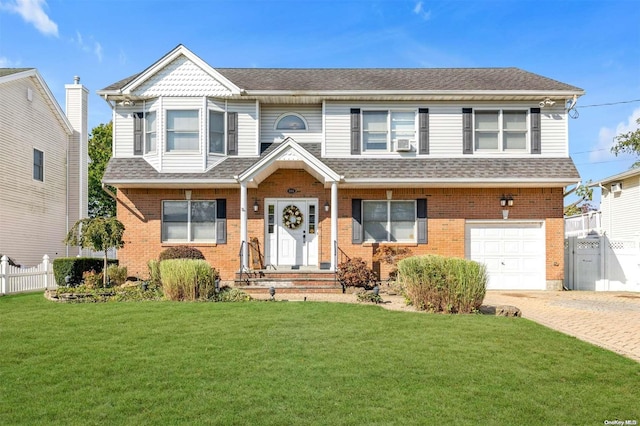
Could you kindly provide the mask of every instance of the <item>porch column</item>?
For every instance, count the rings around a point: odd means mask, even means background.
[[[331,271],[337,271],[337,252],[336,248],[337,242],[338,216],[338,195],[337,182],[332,182],[331,185]]]
[[[247,212],[247,184],[243,180],[240,187],[240,236],[242,247],[242,262],[241,266],[242,270],[248,269],[248,238],[247,223],[248,219]]]

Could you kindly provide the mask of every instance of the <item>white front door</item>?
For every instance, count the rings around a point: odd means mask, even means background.
[[[269,245],[266,251],[268,255],[267,263],[286,266],[298,266],[317,265],[318,260],[317,219],[317,199],[281,199],[279,200],[267,200],[265,210],[267,217],[265,218],[267,238],[265,239]]]

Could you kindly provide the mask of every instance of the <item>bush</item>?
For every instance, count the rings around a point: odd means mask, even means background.
[[[339,265],[337,271],[337,278],[344,286],[351,287],[357,287],[370,288],[372,287],[371,283],[376,281],[377,277],[374,271],[367,266],[363,259],[357,257],[348,260]]]
[[[149,271],[149,281],[152,285],[157,286],[161,286],[160,273],[160,261],[156,260],[150,260],[147,264]]]
[[[83,280],[83,273],[93,271],[97,273],[101,273],[103,269],[103,259],[82,257],[67,257],[63,258],[58,258],[53,261],[53,270],[56,283],[60,286],[66,285],[65,277],[70,276],[69,286],[77,286],[81,284]],[[112,259],[108,260],[108,264],[118,265],[118,260]]]
[[[389,272],[389,279],[395,280],[397,275],[397,263],[404,258],[410,257],[413,254],[409,248],[383,245],[375,248],[372,260],[374,262],[378,262],[387,264],[392,266]]]
[[[404,259],[398,263],[398,280],[408,300],[418,309],[436,312],[457,313],[470,313],[478,310],[485,296],[488,277],[485,265],[470,260],[430,255],[428,256],[412,257]]]
[[[93,271],[87,271],[82,274],[84,286],[88,289],[97,289],[102,287],[103,281],[103,273],[98,273],[92,270]]]
[[[176,246],[174,247],[170,247],[166,249],[160,254],[159,259],[160,261],[172,259],[199,259],[204,260],[205,258],[201,251],[193,247],[187,246]]]
[[[372,292],[364,291],[363,291],[356,294],[357,300],[360,302],[365,302],[374,303],[378,304],[383,302],[383,300],[381,296]]]
[[[209,265],[206,261],[198,259],[171,259],[160,262],[160,278],[165,297],[170,300],[207,300],[215,296],[215,280],[217,277],[217,271]]]
[[[244,302],[252,300],[251,296],[245,292],[239,289],[227,287],[222,289],[215,298],[216,301],[221,302]]]
[[[127,279],[127,267],[120,267],[117,265],[109,265],[107,269],[107,274],[108,280],[111,284],[111,286],[120,286],[124,284]]]

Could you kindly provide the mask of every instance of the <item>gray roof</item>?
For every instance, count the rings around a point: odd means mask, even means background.
[[[293,68],[217,68],[216,70],[238,87],[245,90],[312,91],[343,91],[347,90],[362,91],[401,91],[405,90],[426,91],[451,91],[455,90],[472,91],[562,91],[581,92],[582,89],[539,75],[516,68],[338,68],[297,69]],[[139,74],[135,74],[106,87],[102,91],[112,91],[121,89],[136,78]]]
[[[0,68],[0,77],[2,77],[26,71],[34,69],[35,68]]]
[[[434,181],[438,182],[449,181],[453,182],[462,179],[470,181],[479,180],[486,181],[495,180],[497,184],[506,180],[537,180],[544,181],[565,180],[576,181],[581,178],[571,158],[552,158],[536,157],[514,158],[483,158],[475,156],[450,158],[379,159],[361,158],[321,158],[321,145],[316,143],[299,144],[347,181],[373,179]],[[105,183],[157,181],[183,179],[191,183],[214,180],[231,180],[257,162],[261,157],[229,157],[212,169],[203,173],[159,173],[142,158],[111,158],[103,178]],[[267,155],[279,145],[274,144],[262,153],[262,157]]]

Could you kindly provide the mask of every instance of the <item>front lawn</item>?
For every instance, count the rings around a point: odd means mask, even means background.
[[[602,425],[605,420],[640,420],[640,364],[618,355],[545,328],[527,320],[475,315],[456,316],[386,311],[378,306],[301,302],[199,303],[158,302],[83,304],[61,304],[47,301],[41,294],[0,297],[0,424],[248,424],[255,425],[326,424],[585,424]]]

